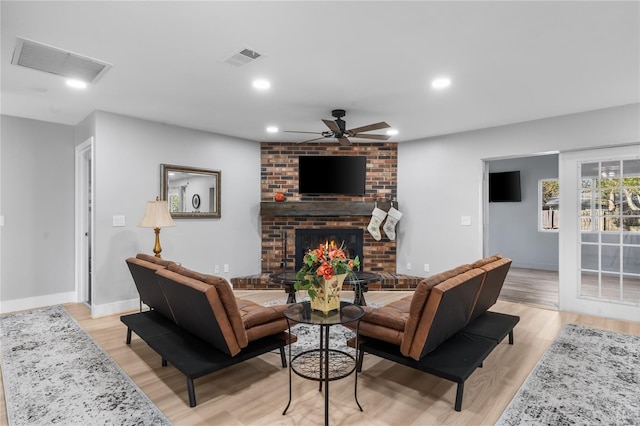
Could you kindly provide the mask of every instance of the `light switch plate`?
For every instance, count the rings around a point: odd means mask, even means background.
[[[114,215],[113,218],[113,226],[116,227],[124,227],[125,225],[125,216],[123,215]]]

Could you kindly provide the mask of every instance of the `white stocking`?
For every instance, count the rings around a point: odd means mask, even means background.
[[[396,237],[395,229],[397,222],[402,218],[402,213],[393,207],[391,207],[388,212],[386,221],[383,227],[384,232],[390,240],[394,240]]]
[[[376,241],[380,241],[381,237],[380,229],[380,225],[387,215],[385,211],[375,207],[373,208],[371,220],[367,228],[368,231],[373,237]]]

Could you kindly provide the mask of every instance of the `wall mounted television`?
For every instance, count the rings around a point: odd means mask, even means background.
[[[299,156],[299,193],[311,195],[330,194],[357,195],[365,195],[366,171],[366,156]]]
[[[489,202],[521,202],[521,194],[520,171],[509,171],[507,172],[499,172],[489,173]]]

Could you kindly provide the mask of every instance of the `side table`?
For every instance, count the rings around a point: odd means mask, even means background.
[[[302,323],[320,326],[320,337],[319,348],[305,351],[292,358],[290,345],[289,349],[289,401],[283,412],[284,416],[292,401],[292,372],[306,379],[319,381],[319,391],[321,391],[324,383],[325,403],[325,425],[329,425],[329,381],[342,379],[354,372],[355,378],[354,383],[354,397],[359,410],[363,411],[357,399],[357,378],[356,361],[358,357],[358,348],[359,326],[360,320],[364,314],[364,310],[360,306],[347,302],[340,302],[340,308],[330,312],[326,315],[321,312],[312,310],[308,301],[291,305],[284,312],[290,332],[292,324]],[[334,349],[329,349],[329,330],[332,325],[338,325],[357,321],[356,332],[355,357],[346,352]]]

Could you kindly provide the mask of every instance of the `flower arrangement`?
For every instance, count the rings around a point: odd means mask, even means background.
[[[353,259],[347,259],[343,249],[344,243],[338,248],[333,241],[320,245],[315,249],[310,249],[305,255],[303,259],[303,265],[296,275],[297,282],[293,285],[296,291],[303,289],[307,291],[311,300],[314,300],[318,294],[318,290],[321,286],[321,279],[329,280],[336,275],[353,273],[354,268],[359,270],[360,262],[358,255]]]

